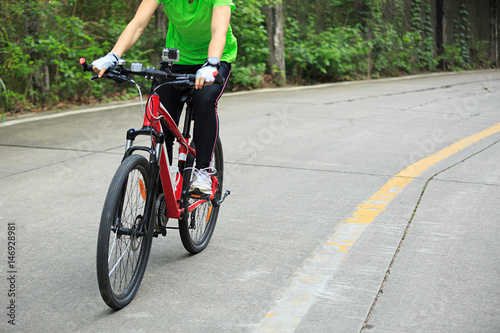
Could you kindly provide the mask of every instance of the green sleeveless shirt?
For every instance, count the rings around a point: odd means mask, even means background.
[[[178,64],[189,65],[204,64],[208,55],[208,48],[211,38],[211,28],[212,12],[214,7],[229,5],[233,11],[235,7],[231,0],[194,0],[192,4],[187,0],[155,0],[163,4],[163,7],[169,21],[168,30],[166,40],[166,47],[180,49],[180,60]],[[232,62],[236,59],[237,51],[237,42],[235,36],[233,35],[231,26],[229,26],[225,47],[221,61]]]

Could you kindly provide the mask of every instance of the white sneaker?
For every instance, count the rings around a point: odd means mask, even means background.
[[[208,171],[212,169],[211,168],[207,168],[199,170],[195,168],[194,171],[193,179],[190,186],[190,190],[193,191],[198,190],[203,193],[206,194],[211,194],[212,192],[212,181],[211,176],[216,172],[210,172]]]

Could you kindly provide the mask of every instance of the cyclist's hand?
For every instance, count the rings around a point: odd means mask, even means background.
[[[107,69],[116,66],[120,58],[117,54],[113,53],[108,53],[107,55],[98,59],[93,61],[92,64],[94,72],[98,73],[99,79],[103,76]]]
[[[212,85],[215,80],[215,76],[217,76],[218,72],[217,68],[213,66],[208,65],[199,69],[196,74],[195,89],[200,89],[204,87],[206,85]]]

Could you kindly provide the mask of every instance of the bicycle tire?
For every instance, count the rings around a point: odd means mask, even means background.
[[[207,246],[213,234],[217,219],[220,207],[216,204],[221,198],[223,183],[223,176],[224,172],[222,144],[220,138],[218,138],[215,145],[214,154],[211,165],[217,171],[216,176],[219,181],[217,191],[213,199],[207,201],[196,208],[191,212],[185,213],[179,221],[179,230],[182,243],[185,249],[192,254],[196,254],[204,250]],[[192,171],[191,168],[193,161],[187,163],[187,167],[184,171],[183,176],[183,193],[187,192],[189,189]],[[193,198],[188,195],[183,195],[181,204],[185,211],[187,212],[189,205],[200,199]]]
[[[131,155],[123,160],[115,174],[108,191],[102,213],[98,237],[96,261],[97,274],[99,289],[104,302],[111,308],[118,310],[129,304],[137,292],[145,272],[151,248],[153,232],[153,220],[147,207],[152,200],[147,200],[146,195],[150,179],[149,162],[141,155]]]

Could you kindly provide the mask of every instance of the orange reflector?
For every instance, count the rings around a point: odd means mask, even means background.
[[[213,206],[210,206],[208,212],[207,216],[206,223],[208,223],[211,215],[211,213]]]
[[[141,194],[142,197],[145,202],[146,200],[146,191],[144,183],[142,179],[139,179],[139,186]]]

